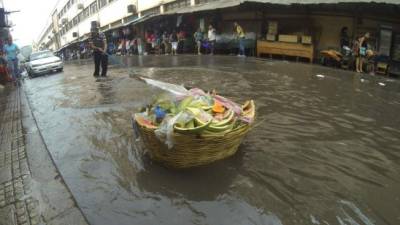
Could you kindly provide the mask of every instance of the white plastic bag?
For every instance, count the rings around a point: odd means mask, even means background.
[[[184,87],[180,85],[177,85],[160,81],[150,79],[141,77],[143,78],[140,78],[146,82],[146,83],[154,86],[172,93],[173,94],[177,96],[185,96],[189,94],[188,90]]]
[[[176,115],[172,117],[173,116],[168,116],[164,118],[163,122],[162,122],[157,130],[155,130],[155,133],[158,139],[165,143],[167,145],[168,149],[171,149],[174,145],[173,135],[174,133],[174,125],[178,123],[182,124],[186,124],[188,122],[193,119],[193,115],[188,113],[184,111],[183,111],[181,112],[180,112]]]

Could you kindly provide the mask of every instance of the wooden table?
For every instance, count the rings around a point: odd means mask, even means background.
[[[308,45],[297,43],[272,42],[268,41],[264,41],[258,40],[257,43],[257,55],[259,58],[261,54],[269,54],[270,56],[275,55],[279,55],[292,56],[305,58],[309,59],[311,64],[313,62],[314,50],[314,46],[312,45]]]

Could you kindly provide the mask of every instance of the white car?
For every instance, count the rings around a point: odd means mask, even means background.
[[[54,71],[61,72],[63,69],[63,63],[61,59],[53,54],[51,51],[39,51],[41,52],[36,52],[31,54],[28,60],[26,68],[29,76],[32,77],[46,73]]]

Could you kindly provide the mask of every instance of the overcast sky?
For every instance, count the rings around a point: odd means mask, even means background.
[[[51,12],[54,8],[58,0],[3,0],[5,8],[8,11],[19,10],[20,12],[10,14],[9,18],[15,26],[12,29],[12,35],[16,43],[21,46],[25,45],[32,44],[33,41],[37,41],[40,34],[43,30],[45,26],[47,21],[51,21]]]

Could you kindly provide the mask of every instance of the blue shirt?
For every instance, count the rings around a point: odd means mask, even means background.
[[[6,53],[7,59],[8,60],[13,60],[17,59],[17,55],[19,50],[17,45],[15,45],[14,43],[10,45],[6,44],[4,46],[4,52]]]
[[[196,43],[198,41],[202,41],[203,39],[203,33],[198,31],[196,32],[195,32],[194,36]]]

